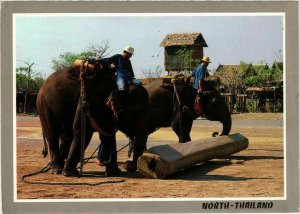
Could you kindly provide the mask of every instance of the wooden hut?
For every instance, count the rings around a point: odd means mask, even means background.
[[[203,37],[201,33],[175,33],[173,34],[168,34],[161,43],[160,46],[164,47],[164,62],[165,70],[169,72],[179,72],[185,70],[191,70],[195,67],[197,62],[203,57],[203,47],[208,47],[206,42]],[[188,59],[186,59],[186,54],[188,54]]]

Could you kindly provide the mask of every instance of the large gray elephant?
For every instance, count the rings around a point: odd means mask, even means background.
[[[162,87],[162,80],[156,80],[145,86],[149,97],[150,120],[149,129],[149,134],[161,127],[172,127],[172,128],[179,138],[179,142],[186,142],[191,141],[190,132],[191,131],[193,122],[199,115],[195,113],[194,106],[197,92],[191,85],[189,80],[181,82],[176,89],[178,96],[174,93],[174,87],[171,85],[167,85],[166,87]],[[207,119],[213,121],[219,121],[224,125],[220,135],[228,135],[231,129],[231,115],[223,98],[218,91],[211,88],[206,88],[206,91],[200,95],[200,101],[203,107],[203,116]]]
[[[117,86],[114,77],[114,73],[106,66],[97,60],[84,62],[79,68],[78,65],[55,72],[49,76],[40,89],[37,98],[37,108],[40,118],[43,133],[48,143],[50,153],[51,165],[54,173],[62,173],[66,176],[77,176],[78,172],[76,168],[81,156],[81,146],[84,141],[84,149],[88,146],[94,131],[98,132],[103,145],[103,151],[108,161],[106,167],[106,175],[113,175],[118,174],[121,172],[117,165],[116,143],[114,117],[113,113],[106,105],[107,100],[112,91],[116,90]],[[85,94],[84,102],[80,102],[80,94]],[[85,79],[83,88],[80,79]],[[79,77],[79,70],[83,71]]]
[[[200,116],[194,110],[195,99],[197,95],[197,91],[191,87],[189,80],[181,82],[176,89],[178,96],[174,92],[174,88],[172,84],[162,84],[162,80],[156,80],[147,85],[144,86],[148,94],[149,110],[142,110],[145,105],[141,105],[141,103],[146,103],[130,91],[129,94],[130,100],[127,101],[126,96],[122,92],[113,93],[110,102],[110,106],[117,116],[117,120],[120,128],[126,134],[126,126],[134,123],[136,115],[141,120],[136,127],[140,125],[144,128],[142,129],[135,129],[144,137],[141,139],[147,139],[147,136],[161,127],[171,127],[178,136],[181,143],[191,141],[190,132],[192,128],[193,120]],[[200,95],[200,101],[203,107],[203,116],[209,120],[221,122],[224,126],[220,135],[228,135],[231,129],[231,115],[225,102],[224,99],[217,90],[213,89],[213,87],[206,87],[206,91]],[[139,106],[133,114],[126,113],[126,111],[135,105]],[[145,143],[139,143],[139,150]],[[147,135],[143,135],[143,131],[148,130]],[[139,89],[134,89],[140,92],[142,87],[139,87]],[[131,86],[132,90],[136,86]],[[145,95],[141,97],[145,99]]]

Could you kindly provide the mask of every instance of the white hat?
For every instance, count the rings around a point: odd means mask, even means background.
[[[210,61],[210,58],[207,56],[205,56],[200,60],[208,63],[212,63]]]
[[[130,46],[126,46],[124,49],[124,51],[125,51],[133,55],[134,51],[134,48]]]

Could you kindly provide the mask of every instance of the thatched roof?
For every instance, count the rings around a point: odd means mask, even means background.
[[[216,73],[220,73],[225,72],[230,73],[235,72],[233,73],[239,74],[243,72],[243,69],[241,64],[232,64],[222,65],[220,64],[216,70],[215,74]],[[251,67],[257,70],[260,69],[269,68],[268,65],[257,65],[256,65],[249,64],[245,66],[248,66],[247,69],[250,69]]]
[[[172,34],[168,34],[165,38],[161,43],[160,46],[166,47],[171,46],[191,45],[199,45],[204,47],[208,47],[201,33],[176,33]]]
[[[215,74],[224,72],[231,73],[232,73],[233,70],[234,72],[239,74],[243,72],[243,70],[240,64],[231,64],[233,65],[227,64],[229,65],[219,65],[218,68],[217,68],[215,73],[217,73]]]

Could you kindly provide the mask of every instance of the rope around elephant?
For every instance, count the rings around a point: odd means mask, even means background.
[[[103,181],[95,183],[79,182],[48,182],[34,181],[30,181],[26,178],[42,173],[44,173],[50,170],[51,161],[47,165],[40,170],[32,173],[27,174],[22,176],[22,181],[29,184],[33,184],[52,185],[74,185],[72,186],[78,185],[82,185],[95,186],[99,185],[106,184],[120,183],[125,182],[125,179],[113,180]],[[89,158],[84,159],[84,161],[83,165],[85,165],[91,159],[96,158],[95,154],[99,148],[99,145]],[[126,148],[129,144],[128,142],[128,144],[124,146],[117,151],[117,153],[121,151]],[[96,177],[105,177],[103,176],[93,176]],[[90,173],[89,176],[91,176]]]

